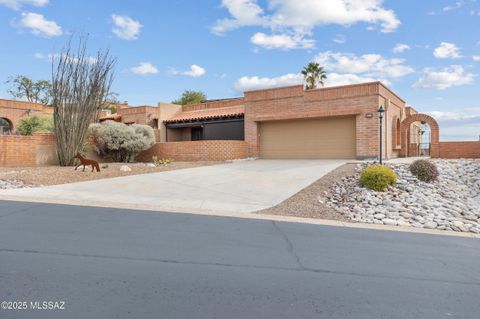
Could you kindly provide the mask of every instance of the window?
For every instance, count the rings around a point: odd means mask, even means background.
[[[192,141],[196,141],[203,140],[203,128],[201,127],[195,127],[191,128],[191,139]]]

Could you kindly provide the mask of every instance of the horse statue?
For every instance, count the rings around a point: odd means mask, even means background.
[[[97,172],[100,172],[100,168],[98,162],[93,160],[88,159],[84,157],[79,153],[77,153],[75,157],[73,157],[79,159],[80,163],[80,164],[75,167],[75,170],[77,170],[77,168],[83,165],[83,171],[85,171],[86,166],[92,166],[92,172],[93,172],[95,168]]]

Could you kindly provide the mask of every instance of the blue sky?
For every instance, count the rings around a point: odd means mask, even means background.
[[[0,48],[0,97],[8,98],[6,79],[19,73],[37,79],[49,79],[51,70],[50,57],[57,54],[72,33],[89,34],[92,53],[99,48],[108,48],[118,60],[113,90],[132,105],[154,105],[159,101],[170,101],[178,97],[184,89],[202,90],[211,98],[241,97],[244,90],[301,83],[299,72],[309,61],[317,61],[326,67],[328,77],[327,86],[377,80],[383,81],[420,112],[434,115],[441,124],[441,140],[478,140],[480,133],[480,32],[480,2],[473,0],[388,1],[374,0],[173,0],[169,1],[83,0],[0,0],[0,38],[3,44]]]

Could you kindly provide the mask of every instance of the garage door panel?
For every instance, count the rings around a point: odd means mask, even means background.
[[[355,117],[343,117],[342,118],[314,119],[264,122],[260,123],[260,155],[262,158],[275,159],[316,159],[320,158],[331,159],[350,159],[356,157]]]

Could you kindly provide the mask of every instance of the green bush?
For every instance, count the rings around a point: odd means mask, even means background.
[[[21,120],[18,127],[18,132],[22,135],[31,135],[35,132],[53,132],[54,127],[53,118],[52,116],[40,116],[35,115],[27,117]]]
[[[364,187],[377,191],[383,191],[389,186],[396,183],[397,177],[394,171],[387,166],[379,165],[372,165],[362,170],[360,176],[360,184]]]
[[[435,164],[427,160],[415,160],[410,166],[410,170],[412,174],[416,176],[419,180],[426,182],[430,182],[435,180],[438,177],[439,173],[437,168]]]
[[[137,124],[129,125],[112,121],[107,121],[101,124],[92,124],[89,128],[89,135],[92,139],[94,148],[101,156],[108,157],[117,162],[133,162],[138,154],[143,151],[147,150],[152,147],[155,142],[155,138],[153,129],[150,126]]]

